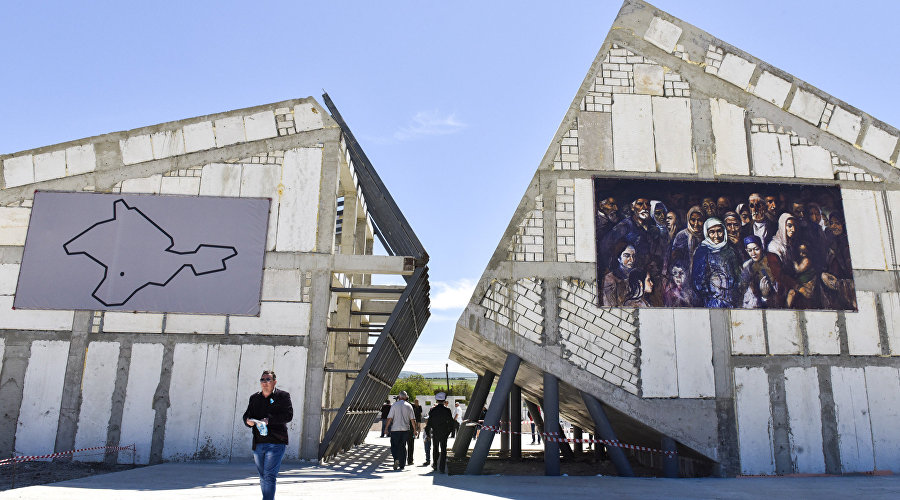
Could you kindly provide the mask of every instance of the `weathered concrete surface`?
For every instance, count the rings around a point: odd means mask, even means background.
[[[836,498],[857,496],[873,499],[892,499],[900,495],[900,476],[803,477],[717,479],[674,479],[579,476],[496,476],[434,475],[429,467],[419,467],[423,440],[417,440],[416,465],[401,472],[392,470],[387,439],[379,439],[375,433],[370,433],[367,443],[327,465],[283,463],[277,484],[277,497],[396,499],[399,492],[415,492],[417,497],[478,499],[499,498],[536,499],[556,498],[593,499],[600,493],[616,498],[725,498],[744,499],[765,497],[778,498]],[[253,498],[259,495],[258,477],[252,462],[228,464],[164,464],[48,485],[23,488],[0,493],[0,498],[37,499],[65,497],[70,500],[88,500],[160,498],[223,499]]]

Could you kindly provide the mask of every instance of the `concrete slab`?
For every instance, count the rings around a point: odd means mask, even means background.
[[[596,498],[599,490],[612,497],[641,498],[673,498],[846,497],[858,495],[869,499],[896,498],[900,490],[900,476],[856,477],[792,477],[724,479],[675,479],[580,476],[475,476],[434,474],[430,467],[421,467],[421,439],[417,440],[416,465],[401,471],[393,471],[389,459],[388,439],[371,432],[366,443],[337,458],[333,463],[322,465],[306,463],[283,463],[277,484],[277,497],[396,499],[400,491],[430,498],[492,498],[543,499],[564,496],[568,499]],[[193,463],[170,463],[40,486],[17,489],[0,493],[0,498],[38,499],[64,497],[71,500],[139,499],[143,498],[240,499],[259,496],[258,478],[254,464],[247,462],[227,464]]]

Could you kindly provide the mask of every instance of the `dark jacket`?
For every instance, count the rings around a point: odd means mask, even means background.
[[[261,391],[250,396],[247,408],[242,417],[242,422],[246,425],[246,419],[262,420],[268,417],[268,432],[267,436],[260,436],[257,426],[251,426],[253,437],[252,449],[255,450],[257,443],[288,444],[287,423],[291,421],[293,417],[292,405],[289,393],[276,388],[268,398],[264,397]]]
[[[384,403],[381,409],[381,419],[382,419],[386,420],[388,417],[389,411],[390,413],[391,405],[388,403]]]
[[[418,424],[422,422],[422,418],[423,410],[422,406],[417,404],[412,404],[414,412],[415,420]]]
[[[427,422],[425,430],[427,435],[429,430],[432,431],[435,438],[440,439],[444,438],[452,432],[453,428],[453,418],[450,409],[442,404],[438,404],[429,411]]]

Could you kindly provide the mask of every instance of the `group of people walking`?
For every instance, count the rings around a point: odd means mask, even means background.
[[[832,309],[856,309],[855,294],[845,220],[834,194],[809,190],[774,194],[730,192],[716,196],[702,196],[698,193],[670,193],[663,195],[635,195],[621,208],[615,196],[601,196],[596,211],[597,247],[601,305],[625,307],[664,307]]]
[[[390,436],[393,470],[404,470],[407,465],[412,466],[414,459],[414,440],[419,437],[420,432],[424,433],[425,462],[422,466],[431,465],[434,470],[442,473],[446,472],[447,439],[457,431],[461,417],[458,401],[452,411],[447,406],[447,394],[441,391],[435,395],[436,404],[428,411],[424,428],[420,427],[423,421],[423,410],[417,399],[413,404],[408,403],[409,397],[407,391],[401,391],[397,397],[397,401],[391,405],[387,400],[382,408],[382,437]]]

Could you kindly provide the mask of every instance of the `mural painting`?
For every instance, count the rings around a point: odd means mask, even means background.
[[[778,184],[679,181],[619,180],[594,177],[597,265],[600,305],[611,307],[668,307],[856,310],[855,290],[841,195],[839,187]]]

